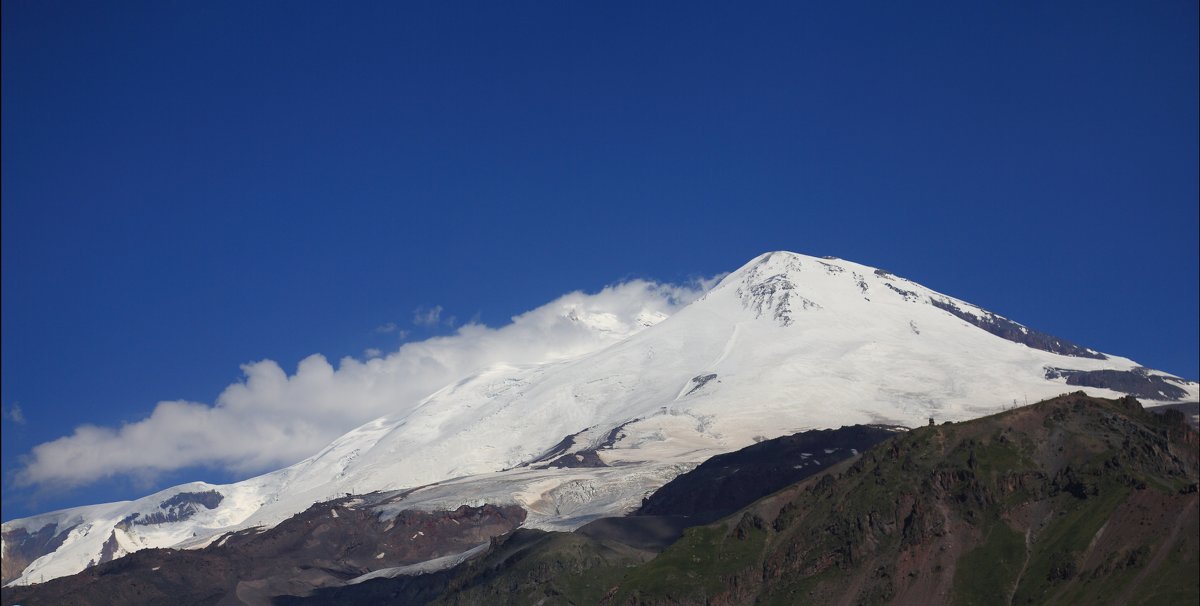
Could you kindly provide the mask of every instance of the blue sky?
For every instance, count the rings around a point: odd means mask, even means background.
[[[1198,303],[1198,19],[1196,2],[982,3],[788,3],[753,7],[697,3],[280,3],[75,3],[14,0],[3,3],[2,282],[3,518],[9,519],[57,507],[133,497],[184,480],[229,481],[250,472],[211,462],[152,473],[131,472],[72,487],[16,479],[31,448],[89,425],[112,429],[147,418],[161,400],[213,403],[227,386],[243,380],[242,364],[272,359],[289,375],[311,353],[337,360],[453,332],[469,319],[495,328],[572,290],[594,291],[635,277],[675,284],[728,271],[767,249],[837,256],[883,268],[1054,334],[1190,378],[1200,377]]]

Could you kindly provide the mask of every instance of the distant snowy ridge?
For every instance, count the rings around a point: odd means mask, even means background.
[[[627,337],[582,356],[541,364],[495,365],[446,386],[416,403],[398,403],[397,414],[381,417],[343,435],[319,453],[290,467],[230,485],[186,484],[134,501],[65,510],[4,523],[4,559],[19,563],[29,556],[14,583],[30,583],[78,572],[91,563],[147,547],[200,547],[231,531],[275,524],[319,501],[376,491],[412,491],[378,510],[383,517],[408,509],[451,509],[463,504],[518,504],[528,512],[527,527],[572,529],[600,516],[623,513],[636,507],[644,495],[710,456],[797,431],[863,423],[910,425],[972,418],[1086,386],[1092,395],[1115,397],[1134,391],[1166,402],[1198,400],[1200,385],[1050,336],[876,268],[836,259],[775,252],[761,255],[722,280],[698,300],[669,317],[646,317],[639,327],[619,327]],[[603,315],[575,318],[596,330],[610,329]]]

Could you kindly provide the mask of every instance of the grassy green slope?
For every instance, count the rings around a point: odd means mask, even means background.
[[[629,569],[650,559],[654,554],[609,541],[600,541],[576,533],[554,533],[531,530],[520,530],[495,543],[486,557],[468,564],[462,573],[453,581],[447,594],[434,603],[448,605],[482,604],[497,605],[505,604],[584,605],[600,603],[611,588],[617,585]]]

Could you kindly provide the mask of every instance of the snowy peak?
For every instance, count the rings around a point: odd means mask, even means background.
[[[772,252],[760,256],[726,279],[721,285],[728,284],[733,288],[744,309],[752,313],[756,319],[766,317],[784,327],[793,324],[793,313],[811,309],[820,309],[820,305],[798,293],[795,277],[802,269],[801,255],[785,252]]]
[[[712,292],[732,291],[743,309],[755,319],[767,319],[784,328],[796,324],[800,313],[828,309],[835,313],[877,315],[878,305],[893,306],[908,304],[928,305],[993,335],[1025,346],[1060,355],[1103,360],[1107,357],[1100,352],[1030,328],[997,314],[932,290],[883,270],[831,257],[817,258],[786,251],[773,251],[759,256],[725,278]],[[913,320],[908,320],[911,329],[919,335],[919,330]],[[860,306],[866,302],[876,309]]]
[[[818,258],[786,251],[775,251],[760,255],[724,278],[708,295],[717,296],[721,293],[732,291],[752,317],[773,320],[783,327],[794,324],[795,314],[807,310],[819,310],[840,299],[869,301],[872,288],[881,289],[885,280],[909,283],[885,271],[831,257]],[[897,289],[896,293],[905,293],[904,289]]]
[[[813,313],[825,311],[844,316],[873,313],[862,304],[870,303],[877,294],[882,296],[878,302],[891,303],[927,301],[934,292],[881,270],[831,257],[818,258],[786,251],[773,251],[759,256],[730,274],[713,289],[705,299],[734,298],[743,312],[755,320],[765,320],[782,327],[806,324],[801,318]],[[810,318],[817,322],[820,315],[815,315]]]

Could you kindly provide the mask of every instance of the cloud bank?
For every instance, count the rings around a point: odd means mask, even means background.
[[[712,280],[679,286],[632,279],[594,293],[573,292],[514,318],[509,324],[495,329],[475,322],[462,325],[454,334],[405,344],[393,353],[370,352],[365,361],[346,356],[335,366],[318,353],[301,360],[291,376],[272,359],[242,365],[244,380],[226,387],[213,404],[185,401],[160,401],[149,417],[118,427],[81,425],[70,435],[34,447],[15,477],[17,485],[61,489],[81,486],[124,475],[142,478],[194,466],[222,468],[241,476],[281,468],[313,454],[344,433],[382,415],[401,412],[447,384],[497,363],[532,364],[582,355],[618,341],[667,316],[699,297]],[[418,312],[417,323],[439,321],[441,307]]]

